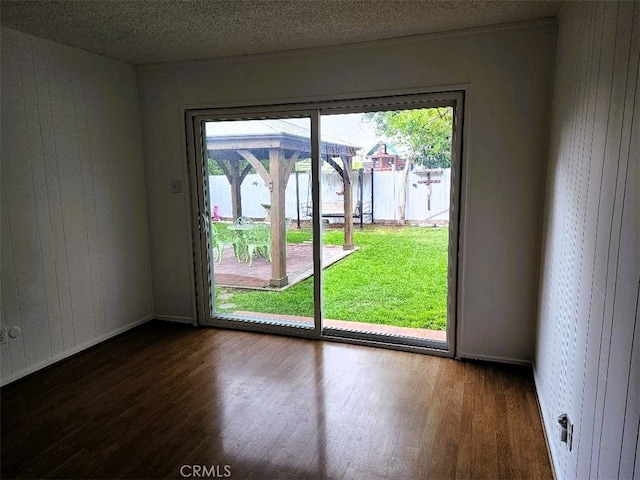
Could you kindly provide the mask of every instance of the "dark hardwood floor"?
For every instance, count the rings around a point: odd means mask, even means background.
[[[534,395],[530,368],[459,361],[368,347],[195,327],[152,321],[66,361],[1,389],[1,478],[224,478],[325,478],[340,479],[505,478],[553,478]]]

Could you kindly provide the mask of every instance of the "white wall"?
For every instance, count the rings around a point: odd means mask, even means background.
[[[560,14],[547,186],[538,327],[534,367],[537,389],[558,479],[613,478],[627,479],[640,478],[640,461],[637,457],[640,419],[640,332],[637,309],[640,268],[639,210],[640,156],[638,71],[640,48],[640,4],[635,3],[586,2],[568,4]],[[566,412],[575,425],[572,452],[560,441],[556,416]]]
[[[204,61],[140,66],[138,72],[148,204],[155,314],[173,317],[195,317],[188,194],[170,194],[170,181],[175,178],[187,179],[183,110],[188,107],[207,107],[236,104],[255,105],[301,100],[352,97],[408,89],[440,90],[448,86],[465,84],[467,90],[464,180],[463,235],[460,296],[461,333],[457,351],[465,356],[520,362],[532,361],[537,290],[539,242],[541,228],[544,166],[546,161],[549,106],[555,39],[555,21],[540,22],[358,45]]]
[[[19,326],[23,334],[1,346],[1,382],[6,383],[149,318],[152,313],[147,224],[135,74],[132,66],[48,41],[2,28],[1,77],[2,193],[1,202],[1,322],[5,327]]]

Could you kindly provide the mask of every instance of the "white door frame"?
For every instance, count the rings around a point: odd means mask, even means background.
[[[446,92],[385,95],[349,100],[341,100],[279,105],[192,109],[185,111],[187,148],[192,216],[196,307],[198,324],[345,342],[427,353],[451,357],[455,356],[459,282],[459,254],[461,246],[461,236],[462,170],[464,103],[464,89]],[[447,318],[447,342],[439,342],[342,330],[322,327],[322,227],[319,209],[321,204],[320,173],[321,117],[325,115],[406,109],[444,107],[453,106],[454,116],[452,147],[449,240]],[[212,298],[212,255],[209,235],[210,215],[206,158],[206,134],[204,126],[206,121],[217,120],[280,118],[307,117],[311,120],[314,281],[314,326],[306,328],[268,322],[253,321],[228,315],[220,316],[215,314]]]

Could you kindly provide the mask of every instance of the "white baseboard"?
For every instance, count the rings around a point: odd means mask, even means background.
[[[554,480],[558,479],[557,473],[560,466],[556,464],[555,460],[549,439],[551,434],[555,433],[554,427],[558,426],[556,424],[548,425],[544,415],[542,400],[539,394],[538,385],[538,378],[535,366],[533,362],[533,376],[535,395],[539,412],[543,430],[546,445],[553,475]]]
[[[172,322],[176,323],[180,323],[194,325],[198,325],[195,319],[191,317],[181,317],[162,315],[153,315],[153,319]]]
[[[155,318],[150,316],[95,338],[80,345],[75,346],[63,352],[13,374],[5,378],[0,379],[0,386],[6,385],[37,371],[56,363],[69,357],[118,335],[126,331],[134,328]]]
[[[494,362],[526,366],[531,366],[533,362],[524,360],[505,357],[485,355],[468,354],[460,353],[458,358],[468,360],[477,360]]]

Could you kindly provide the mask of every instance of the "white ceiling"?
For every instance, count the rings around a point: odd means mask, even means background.
[[[135,64],[188,60],[269,52],[385,39],[556,16],[561,0],[533,1],[425,0],[103,0],[0,0],[0,19],[3,26]]]

